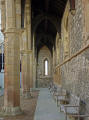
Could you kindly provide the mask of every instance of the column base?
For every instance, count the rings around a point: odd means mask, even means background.
[[[30,91],[26,91],[23,93],[23,97],[27,99],[32,98],[31,92]]]
[[[20,108],[21,107],[3,107],[1,113],[0,111],[0,116],[16,116],[22,114],[22,112]]]

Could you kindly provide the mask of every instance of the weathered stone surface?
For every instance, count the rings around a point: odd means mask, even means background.
[[[89,20],[88,22],[89,16],[87,11],[89,8],[86,6],[89,6],[89,1],[86,0],[86,2],[83,0],[76,0],[75,3],[75,13],[73,16],[69,10],[69,8],[68,4],[70,3],[67,3],[66,7],[62,21],[61,39],[60,54],[60,61],[61,63],[65,62],[64,64],[59,64],[59,67],[57,67],[56,68],[54,74],[54,82],[59,84],[61,84],[57,82],[58,78],[60,78],[59,81],[61,81],[63,87],[71,93],[76,95],[80,97],[83,102],[83,109],[80,110],[84,110],[81,112],[89,113],[89,47],[85,48],[87,49],[83,49],[86,46],[84,45],[89,45],[88,41],[86,44],[87,35],[85,34],[88,34],[88,27]],[[69,48],[69,54],[67,58],[68,59],[65,59],[65,53],[67,50],[67,53]],[[68,29],[69,41],[67,41],[65,40],[65,36],[67,36],[67,31]],[[58,68],[59,68],[60,72],[59,76],[58,74]],[[66,63],[65,60],[69,59],[68,60]],[[79,51],[81,50],[82,48],[82,51],[80,52]],[[78,52],[80,53],[78,54],[77,54]],[[69,14],[68,12],[69,11]],[[68,42],[70,43],[67,43]],[[73,56],[74,55],[76,56]]]
[[[4,110],[5,114],[17,114],[18,111],[20,107],[20,55],[20,51],[21,49],[22,75],[22,91],[23,95],[27,98],[29,98],[30,94],[30,88],[33,87],[33,83],[37,85],[39,87],[48,87],[49,83],[53,79],[56,84],[60,84],[71,93],[72,93],[78,96],[86,103],[85,108],[85,112],[89,112],[89,0],[75,0],[75,10],[74,14],[71,13],[74,13],[70,10],[70,6],[69,1],[67,2],[62,20],[57,20],[60,24],[60,29],[61,30],[57,31],[56,38],[52,43],[51,51],[45,46],[40,49],[38,55],[37,52],[38,52],[35,44],[40,44],[36,42],[35,42],[37,34],[40,32],[34,31],[38,33],[33,33],[31,26],[34,27],[30,24],[34,21],[31,22],[31,15],[34,19],[34,14],[31,10],[31,2],[30,0],[26,0],[24,7],[24,28],[25,29],[21,30],[21,0],[5,0],[7,1],[2,0],[0,8],[1,8],[2,12],[2,31],[4,32],[5,38],[5,79]],[[48,62],[48,74],[46,77],[44,68],[45,70],[44,62],[47,58]],[[49,18],[45,23],[50,22],[51,18],[49,15],[50,20]],[[42,23],[43,24],[44,19],[42,19],[43,21],[38,22],[38,24]],[[55,25],[56,20],[51,22]],[[42,43],[39,43],[43,45],[45,42],[44,40]],[[47,26],[45,24],[45,32]],[[50,47],[51,44],[49,43],[48,43]],[[45,37],[46,38],[45,34],[43,37]],[[37,16],[38,17],[41,15]],[[40,26],[39,24],[38,27]],[[87,47],[85,46],[88,45]]]
[[[76,5],[76,9],[74,17],[73,15],[70,15],[70,19],[69,17],[70,21],[70,54],[72,55],[78,51],[80,50],[78,49],[81,49],[83,45],[84,41],[83,34],[84,30],[83,32],[84,22],[84,18],[83,11],[82,0],[76,0],[75,5]]]
[[[78,56],[74,58],[70,61],[62,66],[61,69],[61,74],[62,72],[61,76],[62,82],[63,87],[67,89],[69,92],[74,94],[80,97],[82,101],[83,100],[86,104],[86,109],[89,113],[88,109],[89,107],[88,105],[89,103],[88,99],[89,101],[88,97],[89,99],[89,47],[88,49],[83,52],[83,53]]]
[[[24,26],[25,28],[22,33],[22,43],[20,42],[22,44],[21,47],[21,51],[22,49],[21,53],[21,57],[22,71],[22,90],[23,96],[28,97],[29,99],[30,93],[30,88],[34,87],[33,86],[33,57],[32,46],[30,45],[32,45],[31,41],[32,43],[31,34],[31,5],[30,1],[31,2],[30,0],[26,0],[24,18],[24,22],[25,20],[24,24],[25,24]]]
[[[39,52],[38,59],[37,72],[37,86],[40,87],[45,87],[49,86],[49,84],[52,79],[52,58],[51,54],[49,50],[45,45],[42,49],[41,47],[41,50]],[[45,76],[44,68],[45,70],[44,64],[46,58],[48,61],[48,74],[49,75]]]
[[[6,8],[6,15],[7,16],[3,16],[3,20],[4,18],[5,17],[6,19],[6,21],[4,21],[5,27],[5,31],[4,32],[5,36],[4,49],[5,62],[4,67],[5,68],[4,81],[5,84],[4,85],[5,90],[4,91],[4,106],[2,110],[2,114],[5,115],[16,115],[21,113],[20,106],[20,52],[19,35],[19,31],[16,26],[16,14],[15,3],[16,5],[15,1],[11,0],[8,0],[5,2]],[[2,6],[4,10],[4,8],[5,6]],[[22,26],[19,26],[19,30],[20,28]],[[4,26],[3,24],[3,28],[4,30]],[[21,4],[20,2],[19,5]],[[6,22],[6,25],[5,23]]]

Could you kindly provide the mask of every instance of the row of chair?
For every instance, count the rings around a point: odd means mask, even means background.
[[[81,114],[81,108],[80,110],[81,106],[81,101],[79,97],[72,94],[69,94],[66,90],[61,87],[63,86],[58,86],[52,83],[51,83],[49,87],[50,92],[53,96],[57,103],[58,104],[56,105],[60,107],[60,111],[65,113],[65,119],[67,120],[67,117],[68,115],[79,120],[86,118],[84,117],[89,117],[89,115]]]

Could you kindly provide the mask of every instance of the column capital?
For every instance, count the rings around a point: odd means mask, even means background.
[[[15,27],[7,29],[2,33],[6,34],[13,33],[20,34],[21,33],[21,29],[18,29]]]

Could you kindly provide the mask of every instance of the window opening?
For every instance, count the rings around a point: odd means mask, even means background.
[[[48,60],[45,60],[45,76],[49,75],[48,74]]]

